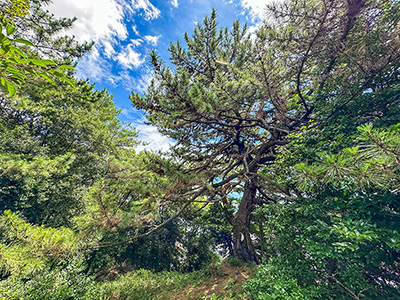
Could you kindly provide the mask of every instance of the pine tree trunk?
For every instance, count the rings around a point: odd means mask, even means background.
[[[245,185],[242,199],[233,221],[234,255],[238,258],[245,261],[249,261],[258,262],[254,245],[251,239],[250,232],[250,224],[252,213],[255,209],[256,195],[256,187],[254,183],[255,179],[253,179],[248,182]]]

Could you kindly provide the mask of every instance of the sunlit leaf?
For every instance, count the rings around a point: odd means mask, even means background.
[[[7,81],[6,82],[5,81],[6,85],[8,91],[10,95],[10,97],[13,97],[16,93],[16,87],[11,83]]]
[[[9,46],[10,50],[11,50],[17,53],[22,57],[25,58],[26,56],[26,55],[23,51],[18,48],[13,46]]]
[[[13,34],[16,30],[16,28],[9,24],[8,24],[6,28],[7,35],[9,35]]]
[[[64,81],[70,85],[71,85],[72,88],[75,88],[75,86],[73,82],[69,79],[65,77],[61,78],[60,79]]]
[[[31,59],[30,62],[31,64],[41,67],[45,68],[47,67],[46,64],[38,60],[35,60]]]
[[[53,79],[46,74],[41,72],[39,72],[38,75],[45,79],[50,83],[53,85],[54,85],[54,83]]]
[[[74,70],[75,68],[69,65],[62,65],[57,68],[62,69],[69,69]]]
[[[56,63],[54,61],[46,59],[42,59],[44,60],[41,60],[41,62],[47,65],[56,65]]]
[[[35,47],[35,45],[29,41],[21,38],[16,38],[18,39],[13,39],[12,41],[17,43],[26,44],[24,45]]]

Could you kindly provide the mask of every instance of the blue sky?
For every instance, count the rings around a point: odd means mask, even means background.
[[[233,21],[238,19],[242,24],[246,22],[251,29],[257,27],[265,10],[265,4],[272,2],[267,0],[120,0],[55,0],[47,9],[59,17],[78,17],[73,29],[69,30],[66,34],[75,35],[78,41],[94,41],[95,45],[91,53],[87,54],[78,64],[77,73],[79,78],[88,78],[99,89],[105,88],[114,95],[114,100],[122,111],[120,118],[133,123],[140,132],[140,138],[150,143],[148,149],[166,149],[169,143],[168,139],[160,135],[155,128],[144,124],[145,119],[142,113],[133,109],[128,97],[131,91],[144,93],[152,75],[148,52],[152,49],[156,49],[164,61],[168,62],[169,58],[168,48],[170,42],[183,41],[183,34],[187,32],[191,34],[197,22],[202,22],[204,17],[210,15],[212,8],[216,9],[220,26],[231,26]]]

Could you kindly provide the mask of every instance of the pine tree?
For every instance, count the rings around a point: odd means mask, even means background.
[[[162,62],[154,51],[151,56],[155,74],[152,84],[144,97],[133,94],[131,98],[135,106],[146,111],[150,122],[177,142],[173,152],[189,174],[195,174],[200,179],[190,187],[185,201],[189,202],[206,196],[206,202],[226,201],[227,197],[239,189],[241,198],[238,208],[232,223],[236,255],[248,259],[256,259],[256,253],[249,231],[252,213],[257,206],[280,201],[289,192],[270,176],[269,167],[274,164],[279,147],[288,143],[288,135],[297,132],[313,118],[318,118],[318,122],[333,118],[352,102],[355,98],[380,82],[383,74],[394,70],[398,57],[398,38],[393,6],[384,2],[347,1],[325,1],[305,2],[294,1],[270,8],[271,18],[260,29],[252,41],[245,28],[235,22],[231,30],[224,28],[218,29],[215,11],[195,28],[193,36],[185,35],[186,48],[178,42],[170,46],[172,69]],[[377,56],[380,63],[372,63]]]

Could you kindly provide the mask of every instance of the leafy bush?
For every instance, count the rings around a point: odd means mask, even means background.
[[[91,278],[82,273],[82,259],[78,259],[62,269],[58,268],[53,270],[44,270],[33,277],[28,279],[24,279],[12,277],[6,280],[0,281],[0,298],[4,297],[5,299],[14,300],[20,299],[29,300],[77,299],[96,299],[91,296],[92,294],[97,295],[95,291],[98,284]]]
[[[254,299],[263,300],[310,300],[320,296],[322,291],[320,286],[311,286],[307,288],[301,286],[295,277],[290,274],[286,268],[283,270],[277,261],[272,262],[259,266],[257,277],[250,280],[243,285],[244,290]]]

